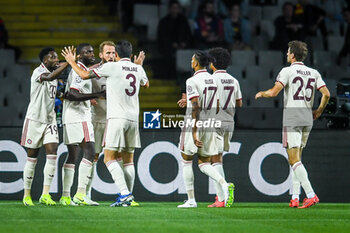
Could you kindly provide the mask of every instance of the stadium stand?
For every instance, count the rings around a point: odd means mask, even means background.
[[[157,48],[157,29],[159,20],[167,14],[168,8],[167,1],[161,1],[158,5],[155,1],[150,4],[140,1],[133,6],[134,13],[131,18],[134,26],[130,33],[122,33],[122,26],[119,21],[119,17],[112,14],[107,6],[96,0],[91,1],[81,0],[63,0],[59,2],[50,2],[43,0],[16,0],[10,1],[0,0],[0,13],[9,31],[10,43],[21,48],[23,52],[20,60],[21,64],[14,64],[14,53],[0,49],[0,80],[12,80],[5,85],[0,86],[0,105],[2,110],[15,112],[16,119],[6,119],[6,114],[0,117],[0,124],[19,125],[23,123],[15,120],[24,114],[29,96],[30,85],[29,80],[31,70],[38,65],[37,54],[42,47],[52,46],[59,51],[63,46],[85,42],[92,44],[95,48],[96,56],[99,43],[105,40],[112,40],[127,39],[135,45],[137,52],[140,48],[146,51],[147,57],[144,65],[151,80],[151,88],[140,92],[141,111],[160,108],[165,113],[177,108],[176,102],[181,96],[181,87],[191,74],[190,60],[196,48],[196,44],[192,44],[190,48],[177,50],[176,55],[176,66],[177,80],[170,80],[159,73],[159,60],[164,59],[160,54]],[[263,111],[255,114],[262,120],[256,123],[248,119],[259,105],[254,100],[254,96],[257,90],[271,88],[279,72],[286,62],[285,52],[270,50],[272,40],[275,34],[274,19],[281,14],[281,6],[288,0],[279,0],[276,5],[269,6],[247,5],[246,16],[250,21],[252,33],[251,50],[231,51],[232,59],[232,66],[228,68],[229,73],[239,80],[243,94],[243,101],[248,110],[242,109],[238,111],[238,126],[245,127],[262,127],[263,122],[274,127],[281,127],[269,122],[269,117],[278,114]],[[343,59],[340,65],[336,64],[336,57],[344,43],[344,26],[335,21],[327,20],[326,24],[328,31],[328,48],[326,48],[322,36],[316,36],[307,37],[306,41],[309,46],[309,55],[305,63],[319,70],[331,88],[331,93],[335,93],[335,82],[341,78],[350,77],[349,59]],[[260,107],[280,110],[283,106],[283,95],[280,94],[274,101],[259,102]],[[191,27],[192,33],[196,26],[194,18],[188,18]],[[22,99],[24,103],[14,104],[16,99]],[[153,76],[162,80],[152,79]],[[17,94],[12,95],[14,89]],[[244,117],[242,122],[239,117]],[[221,15],[223,21],[225,16]]]

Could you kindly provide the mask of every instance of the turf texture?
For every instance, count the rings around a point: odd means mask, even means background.
[[[59,206],[49,207],[38,204],[34,207],[26,207],[19,201],[0,201],[0,233],[22,232],[49,233],[82,232],[86,233],[95,232],[101,233],[134,232],[142,233],[175,232],[191,233],[198,232],[227,232],[234,233],[238,232],[285,233],[291,232],[295,233],[308,232],[332,232],[341,233],[350,232],[350,204],[321,203],[306,209],[293,209],[288,207],[288,203],[235,203],[232,208],[207,208],[208,203],[198,203],[198,208],[192,209],[179,209],[175,207],[181,203],[157,202],[141,202],[141,207],[109,207],[109,203],[103,201],[99,207],[82,206],[78,207],[69,207]]]

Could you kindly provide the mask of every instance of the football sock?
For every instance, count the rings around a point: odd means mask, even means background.
[[[309,192],[311,193],[307,193],[307,198],[311,198],[315,197],[315,193],[313,192]]]
[[[86,195],[89,197],[91,197],[92,181],[93,181],[94,173],[97,161],[94,161],[92,165],[91,176],[90,174],[91,178],[91,180],[90,178],[87,186],[86,189]]]
[[[221,184],[226,183],[224,179],[214,167],[209,163],[203,163],[198,165],[201,172],[202,172],[210,177],[215,181]]]
[[[209,163],[201,163],[203,164],[199,164],[200,171],[207,175],[211,178],[221,186],[221,190],[220,195],[220,197],[218,192],[218,201],[224,201],[225,198],[223,190],[227,189],[228,185],[224,178],[220,175],[218,171]]]
[[[44,168],[43,175],[44,173],[44,186],[42,195],[43,194],[48,194],[50,189],[50,186],[52,182],[55,173],[56,167],[56,161],[57,155],[49,154],[46,157],[46,162]]]
[[[79,167],[78,184],[78,188],[77,193],[82,193],[86,194],[86,188],[89,182],[92,178],[91,175],[93,166],[93,163],[88,160],[84,158],[83,158],[81,162]]]
[[[300,182],[306,194],[313,193],[313,190],[310,182],[308,178],[308,174],[305,168],[301,162],[301,160],[293,165],[293,169],[295,173],[296,177]]]
[[[107,162],[106,165],[111,175],[114,182],[119,189],[121,193],[121,195],[125,195],[130,193],[127,187],[125,179],[123,170],[122,169],[116,160],[111,160]]]
[[[126,183],[128,188],[130,192],[132,192],[134,184],[135,176],[135,168],[134,163],[126,163],[125,165],[124,163],[123,170],[124,174]]]
[[[62,178],[63,176],[62,183],[62,196],[66,196],[70,197],[70,193],[71,187],[73,183],[75,170],[75,165],[73,164],[64,164],[62,172]]]
[[[27,160],[24,169],[23,176],[25,193],[24,196],[30,196],[31,185],[32,185],[33,180],[34,176],[35,168],[37,161],[37,160],[38,159],[34,158],[27,157]]]
[[[192,202],[195,202],[194,187],[194,176],[193,172],[192,161],[190,161],[182,160],[183,168],[183,176],[184,182],[188,197],[188,200]]]
[[[224,198],[224,194],[220,183],[215,181],[214,182],[216,193],[217,195],[219,200],[223,200]],[[218,172],[223,178],[225,177],[222,163],[218,162],[219,163],[215,163],[212,165]]]
[[[297,178],[294,170],[292,170],[292,181],[293,185],[292,196],[293,201],[294,199],[298,199],[299,201],[300,189],[301,185],[298,179]]]

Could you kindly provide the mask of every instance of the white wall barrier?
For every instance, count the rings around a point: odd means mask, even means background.
[[[167,195],[176,192],[179,194],[185,194],[186,192],[182,178],[182,173],[181,154],[177,147],[174,143],[167,141],[156,141],[145,147],[140,153],[137,165],[137,175],[143,187],[150,192],[157,195]],[[267,142],[255,149],[250,158],[248,168],[250,181],[258,191],[267,196],[277,196],[286,193],[291,187],[291,172],[285,181],[279,184],[271,184],[264,179],[261,169],[261,166],[265,158],[272,154],[278,154],[287,159],[287,154],[281,143],[271,142]],[[178,169],[176,178],[168,183],[162,183],[158,182],[152,177],[150,169],[152,160],[161,153],[165,153],[169,154],[175,158],[178,164]],[[17,162],[0,162],[0,172],[22,172],[26,161],[26,153],[23,147],[16,142],[8,140],[0,140],[0,153],[6,151],[10,152],[15,158]],[[95,166],[95,174],[92,187],[101,194],[116,194],[118,190],[114,183],[108,183],[101,179],[99,172]],[[23,179],[19,177],[16,181],[10,182],[4,182],[0,180],[0,194],[8,194],[20,192],[23,188]],[[231,142],[230,151],[225,153],[224,156],[240,156],[240,149],[243,143],[237,142]],[[61,167],[57,167],[56,174],[51,187],[50,193],[58,193],[60,183],[58,180],[58,170]],[[58,148],[58,159],[68,150],[62,142]],[[215,194],[214,183],[209,179],[208,194]],[[100,160],[98,162],[104,162]]]

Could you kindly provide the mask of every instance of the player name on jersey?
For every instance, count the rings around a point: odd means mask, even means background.
[[[124,71],[137,72],[137,67],[132,67],[122,66],[122,70]]]
[[[214,84],[214,83],[213,79],[206,79],[205,82],[205,84]]]
[[[296,71],[297,73],[298,74],[310,76],[311,74],[311,72],[310,71],[306,71],[298,70]]]
[[[234,82],[234,80],[232,79],[222,79],[220,80],[222,84],[233,84]]]

